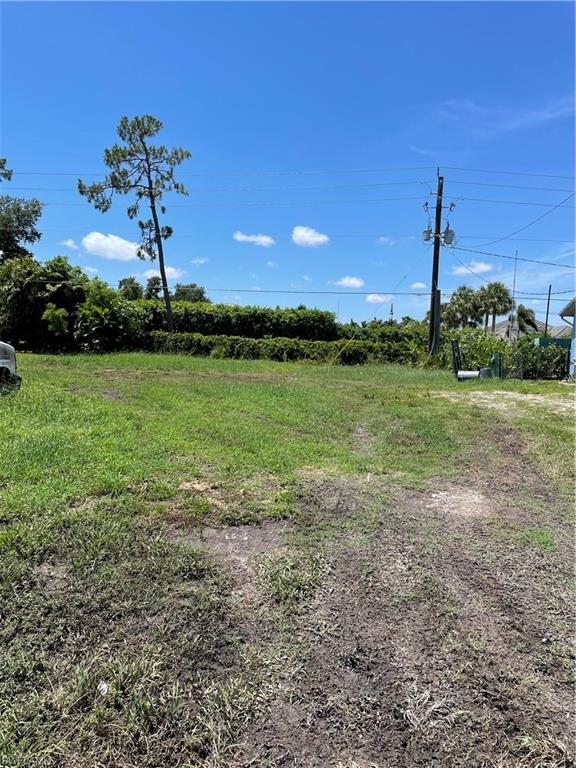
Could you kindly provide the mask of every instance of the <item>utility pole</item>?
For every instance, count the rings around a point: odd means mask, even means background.
[[[513,337],[515,318],[515,294],[516,284],[517,264],[518,252],[516,249],[515,253],[514,270],[513,282],[512,297],[512,308],[509,320],[508,333],[508,341],[514,341]]]
[[[428,351],[430,357],[437,351],[438,339],[436,331],[438,324],[436,315],[440,249],[441,245],[442,201],[444,176],[438,175],[436,208],[435,215],[435,223],[433,249],[433,262],[431,286],[431,293],[429,323],[429,344]]]
[[[389,322],[391,326],[394,322],[394,314],[393,303],[391,303],[391,305],[389,315]]]
[[[551,296],[551,290],[552,286],[553,285],[549,284],[548,296],[547,300],[546,317],[545,322],[544,337],[548,336],[547,335],[548,328],[549,312]]]

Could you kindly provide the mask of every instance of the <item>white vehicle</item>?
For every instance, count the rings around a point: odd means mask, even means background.
[[[16,353],[14,348],[10,345],[6,343],[0,342],[0,392],[10,389],[20,387],[21,377],[17,374],[16,361]]]

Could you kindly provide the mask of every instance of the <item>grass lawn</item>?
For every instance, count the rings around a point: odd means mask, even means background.
[[[0,399],[0,766],[142,768],[274,766],[356,768],[410,766],[562,767],[574,765],[572,672],[574,390],[554,382],[456,381],[449,373],[385,366],[351,368],[137,354],[19,357],[22,390]]]

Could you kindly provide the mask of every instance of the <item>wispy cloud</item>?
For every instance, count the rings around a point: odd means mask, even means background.
[[[314,247],[326,244],[328,243],[330,239],[328,235],[319,232],[312,228],[304,226],[294,226],[292,234],[292,239],[295,244],[305,247]]]
[[[62,241],[58,244],[73,250],[77,250],[80,248],[79,247],[74,240],[69,238]]]
[[[99,270],[90,266],[85,266],[84,268],[83,266],[83,271],[89,275],[94,276],[98,274]]]
[[[422,282],[413,282],[410,287],[417,290],[420,289],[426,289],[426,284]]]
[[[275,240],[271,236],[262,234],[255,234],[251,235],[245,234],[238,230],[233,235],[233,239],[238,242],[250,243],[257,246],[269,248],[275,244]]]
[[[371,293],[366,296],[366,302],[373,304],[381,304],[390,302],[394,299],[393,295],[387,294],[383,294]]]
[[[493,265],[483,261],[478,261],[472,260],[467,265],[459,264],[452,267],[451,273],[456,276],[471,275],[472,272],[479,274],[483,274],[493,270]]]
[[[365,282],[362,278],[353,276],[344,276],[334,283],[337,286],[351,288],[359,288],[364,286]]]
[[[267,267],[272,268],[276,268],[278,267],[278,263],[273,261],[267,261],[266,264]]]
[[[186,275],[185,271],[181,269],[168,266],[166,269],[166,276],[168,280],[179,279]],[[148,269],[143,274],[144,277],[149,278],[157,276],[160,277],[160,272],[155,269]]]
[[[573,96],[564,96],[537,107],[488,106],[479,104],[471,100],[446,100],[435,113],[436,119],[442,122],[449,122],[457,124],[476,138],[491,138],[522,129],[538,127],[563,118],[573,116],[575,107]]]
[[[441,153],[435,150],[428,149],[419,147],[413,144],[409,145],[409,149],[416,154],[427,157],[435,158],[439,157]]]
[[[312,278],[307,275],[303,275],[302,278],[305,282],[312,282]]]
[[[209,262],[209,258],[196,258],[190,261],[190,263],[194,265],[202,265]]]
[[[393,246],[396,242],[396,240],[390,237],[386,236],[381,236],[378,238],[378,242],[383,244]]]
[[[85,250],[89,253],[108,260],[128,261],[138,259],[137,253],[138,245],[118,236],[111,234],[106,235],[102,233],[94,231],[85,236],[82,240],[82,244]]]

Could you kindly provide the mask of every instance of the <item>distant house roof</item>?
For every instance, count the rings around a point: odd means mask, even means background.
[[[559,316],[563,318],[570,317],[574,318],[575,312],[576,296],[559,312]]]
[[[571,335],[571,329],[568,325],[550,326],[549,324],[547,334],[550,338],[569,338]],[[508,338],[509,319],[506,319],[499,322],[495,325],[494,333],[501,338],[507,340]],[[536,318],[535,323],[538,329],[537,331],[530,329],[529,333],[535,333],[544,334],[545,323],[537,319]],[[525,335],[521,331],[517,331],[518,335]]]

